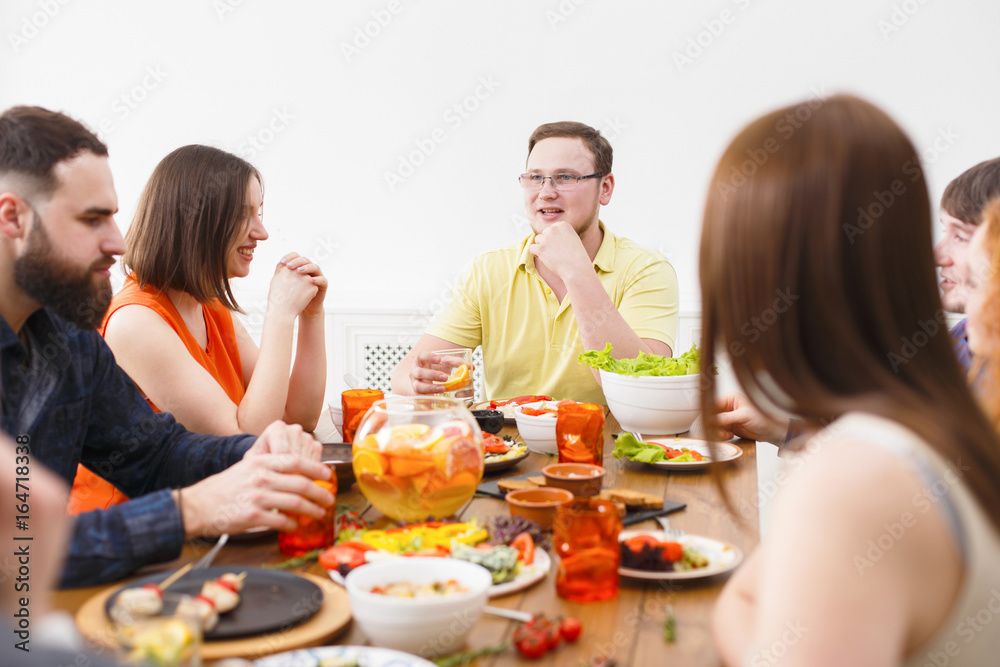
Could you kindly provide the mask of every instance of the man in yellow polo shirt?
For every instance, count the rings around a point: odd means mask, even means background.
[[[599,219],[599,207],[609,203],[614,187],[611,146],[597,130],[578,122],[558,122],[539,126],[530,137],[526,172],[519,177],[533,234],[517,244],[480,255],[460,279],[448,306],[393,372],[392,390],[400,394],[441,394],[447,375],[441,368],[438,350],[483,347],[486,394],[493,399],[535,394],[606,404],[597,373],[576,361],[584,350],[603,349],[611,341],[616,358],[636,357],[640,351],[672,357],[677,327],[678,299],[676,272],[663,256],[611,233]]]

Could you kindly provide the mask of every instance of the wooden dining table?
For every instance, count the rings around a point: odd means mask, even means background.
[[[596,603],[571,603],[557,596],[555,588],[555,563],[546,577],[531,587],[490,601],[490,605],[528,612],[578,617],[584,629],[578,642],[562,645],[534,664],[574,666],[602,663],[602,658],[613,658],[613,665],[624,667],[664,664],[709,666],[721,664],[712,638],[711,621],[713,606],[729,574],[686,580],[644,580],[621,577],[619,594],[614,600]],[[718,465],[718,481],[708,469],[677,471],[611,457],[612,435],[621,432],[618,421],[608,412],[605,425],[604,488],[627,488],[659,495],[686,504],[686,508],[670,515],[671,527],[734,546],[747,556],[758,544],[756,444],[750,440],[733,441],[742,451],[740,458]],[[252,567],[284,561],[274,538],[230,542],[217,554],[213,564]],[[485,613],[468,634],[468,651],[508,641],[518,622]],[[504,500],[478,495],[462,509],[457,519],[486,521],[490,516],[510,513]],[[88,599],[107,591],[109,585],[57,591],[54,606],[75,614]],[[179,559],[143,570],[139,575],[172,571],[202,556],[212,544],[197,540],[186,545]],[[552,456],[534,452],[511,469],[486,475],[484,481],[536,471],[555,461]],[[318,644],[369,645],[365,635],[355,623],[350,623]],[[527,663],[512,647],[501,653],[476,659],[472,665],[493,666],[522,665]],[[338,491],[337,502],[360,509],[368,505],[356,485]],[[316,561],[291,570],[326,577],[326,572]],[[665,639],[665,622],[672,609],[676,637],[671,643]],[[626,528],[657,530],[661,527],[651,519]],[[725,504],[717,482],[724,484],[732,511]],[[506,425],[500,435],[516,435],[516,427]],[[370,507],[363,516],[370,520],[380,515]]]

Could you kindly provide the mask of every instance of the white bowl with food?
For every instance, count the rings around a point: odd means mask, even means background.
[[[514,416],[519,435],[530,451],[548,454],[557,454],[556,429],[556,413],[539,416],[527,415],[521,411],[525,408],[539,409],[548,408],[556,409],[557,401],[538,401],[517,406],[514,411]]]
[[[347,575],[345,583],[354,619],[374,645],[426,656],[435,656],[451,653],[463,647],[468,633],[478,620],[488,599],[493,577],[487,569],[477,564],[450,558],[420,557],[400,557],[368,563],[353,570]]]
[[[627,376],[600,370],[603,391],[609,408],[623,430],[648,435],[672,435],[687,432],[700,414],[700,374],[669,376]]]

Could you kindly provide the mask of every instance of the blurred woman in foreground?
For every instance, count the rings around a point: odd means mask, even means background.
[[[924,665],[942,659],[955,666],[991,664],[1000,648],[1000,632],[975,632],[965,619],[1000,603],[991,599],[1000,588],[1000,447],[990,424],[973,399],[950,344],[936,283],[931,236],[932,210],[915,149],[896,124],[878,108],[856,98],[837,95],[817,107],[789,107],[764,116],[746,127],[726,150],[713,177],[700,247],[700,275],[702,283],[704,412],[709,423],[714,419],[714,376],[708,371],[726,351],[742,390],[757,408],[773,417],[794,417],[819,432],[786,464],[791,474],[774,501],[768,537],[725,587],[716,609],[715,636],[725,664],[838,665]],[[775,322],[752,340],[740,332],[754,318]],[[810,115],[791,136],[776,131],[785,117]],[[794,304],[779,314],[774,305],[780,293],[788,295]],[[763,165],[747,158],[765,153]]]

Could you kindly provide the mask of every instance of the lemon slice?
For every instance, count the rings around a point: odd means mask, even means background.
[[[467,385],[471,381],[470,372],[470,367],[465,364],[461,364],[453,369],[447,380],[443,383],[434,383],[437,384],[443,384],[445,392],[454,391]]]
[[[426,424],[402,424],[392,426],[389,441],[390,445],[395,445],[407,443],[422,437],[430,431],[430,427]]]

